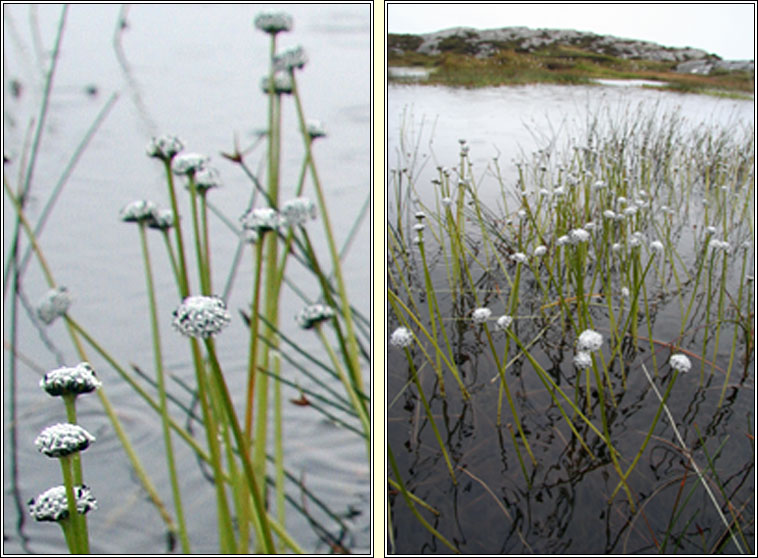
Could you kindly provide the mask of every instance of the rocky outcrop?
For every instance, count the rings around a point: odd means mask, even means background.
[[[735,61],[713,60],[691,60],[677,65],[676,71],[680,73],[708,75],[714,72],[723,71],[728,72],[737,71],[754,73],[754,61]]]
[[[637,59],[670,62],[676,65],[676,72],[706,74],[715,70],[740,71],[754,71],[754,62],[727,62],[701,49],[665,47],[652,42],[627,39],[572,30],[534,29],[523,27],[508,27],[485,30],[458,27],[420,35],[391,35],[388,45],[392,51],[398,54],[408,50],[431,55],[452,52],[484,58],[492,56],[500,49],[512,49],[518,52],[533,52],[538,49],[553,46],[574,46],[593,53],[624,59]]]

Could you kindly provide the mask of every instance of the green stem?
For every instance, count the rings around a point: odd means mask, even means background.
[[[153,341],[153,346],[159,397],[161,419],[167,463],[179,531],[179,536],[183,553],[190,554],[190,546],[186,528],[171,436],[164,375],[157,306],[152,270],[149,253],[145,222],[138,223],[142,248],[150,311]]]
[[[239,424],[234,407],[217,358],[212,338],[206,338],[205,343],[211,365],[212,375],[221,398],[221,402],[227,414],[228,423],[231,427],[237,446],[238,452],[241,458],[244,472],[253,501],[256,513],[260,521],[262,532],[262,543],[266,553],[274,553],[275,549],[271,535],[269,522],[250,459],[250,450],[248,442]]]
[[[80,521],[81,517],[77,509],[77,502],[75,492],[75,487],[72,469],[72,463],[71,456],[64,456],[59,458],[66,492],[68,510],[69,514],[68,518],[72,527],[71,532],[71,538],[76,548],[72,553],[81,554],[89,554],[89,546],[86,528]]]
[[[245,432],[249,439],[252,432],[253,405],[257,370],[259,324],[261,279],[261,275],[263,255],[263,241],[265,234],[256,240],[254,253],[255,276],[254,274],[252,309],[249,326],[250,330],[248,373],[247,398],[245,425]]]
[[[182,230],[175,189],[170,160],[164,160],[164,165],[173,215],[173,224],[176,238],[179,269],[179,288],[182,298],[189,296],[190,286],[188,276]]]
[[[355,384],[360,392],[365,392],[359,359],[359,354],[351,310],[341,268],[341,263],[334,239],[322,187],[311,151],[311,142],[308,134],[301,102],[295,79],[293,74],[293,95],[295,99],[300,126],[319,206],[319,210],[323,220],[325,233],[334,268],[334,273],[342,306],[342,315],[346,325],[347,333],[348,354],[351,364],[350,369]]]

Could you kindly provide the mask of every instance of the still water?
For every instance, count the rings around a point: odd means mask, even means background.
[[[150,199],[167,208],[168,199],[161,165],[144,154],[150,136],[171,133],[183,139],[187,150],[209,155],[224,184],[209,194],[209,201],[235,224],[250,200],[251,180],[219,153],[252,147],[267,123],[267,102],[260,85],[268,70],[269,37],[252,26],[258,12],[282,10],[275,5],[133,5],[125,13],[126,28],[119,29],[119,5],[76,5],[69,7],[46,121],[26,213],[35,224],[79,142],[113,94],[119,95],[69,177],[39,239],[58,284],[66,286],[73,295],[72,315],[120,362],[151,372],[152,350],[144,276],[137,227],[118,221],[119,209],[135,199]],[[338,248],[344,245],[370,195],[370,4],[366,4],[286,5],[295,22],[292,32],[279,34],[280,49],[302,44],[310,60],[297,79],[306,116],[324,122],[328,137],[314,143],[314,155],[325,192]],[[18,327],[20,361],[17,379],[17,424],[10,425],[4,399],[4,553],[55,553],[65,549],[60,529],[51,524],[37,524],[26,514],[26,501],[61,480],[58,465],[37,452],[32,441],[43,427],[63,419],[62,406],[38,389],[39,378],[46,370],[75,363],[76,356],[60,320],[40,332],[21,305]],[[285,410],[285,460],[293,474],[343,520],[339,526],[316,508],[311,513],[349,550],[363,553],[369,548],[370,490],[364,443],[307,408],[290,405]],[[98,438],[84,456],[85,478],[98,500],[99,510],[88,515],[93,553],[161,553],[167,549],[165,525],[144,495],[95,397],[80,398],[80,422]],[[4,5],[4,138],[5,172],[15,186],[32,120],[36,118],[61,10],[61,6]],[[137,451],[165,501],[171,503],[159,421],[103,361],[90,356]],[[212,553],[218,550],[213,492],[193,455],[182,443],[174,442],[193,552]],[[249,333],[238,314],[251,303],[252,258],[247,248],[226,300],[234,321],[216,341],[231,391],[237,393],[244,384]],[[167,371],[192,385],[194,376],[185,340],[170,327],[176,297],[171,272],[159,236],[150,237]],[[358,223],[344,262],[345,280],[355,309],[369,317],[369,220],[365,216]],[[294,103],[287,96],[283,107],[282,200],[294,196],[303,156]],[[237,237],[212,213],[213,287],[219,294],[226,289],[238,245]],[[319,352],[319,341],[297,329],[293,317],[305,303],[289,289],[282,297],[281,330],[297,339],[304,352]],[[291,509],[287,526],[304,549],[329,552],[316,529]],[[32,306],[47,289],[38,265],[32,259],[20,287]],[[312,301],[320,291],[312,276],[292,264],[292,282]],[[7,255],[15,214],[3,197],[3,249]],[[12,487],[8,431],[16,426],[18,483]],[[259,145],[248,152],[246,162],[255,173],[265,168],[263,147]],[[317,253],[328,259],[320,220],[309,225]],[[283,375],[307,388],[309,381],[283,363]],[[298,397],[297,391],[284,389],[285,400]],[[8,315],[5,311],[4,339],[8,339]],[[308,183],[304,194],[313,195]]]
[[[630,485],[642,504],[637,512],[630,512],[623,497],[608,501],[617,480],[602,447],[595,445],[600,460],[586,460],[529,361],[514,359],[507,368],[511,390],[538,463],[533,468],[522,451],[518,457],[506,426],[496,421],[501,408],[506,421],[513,420],[499,387],[497,367],[482,330],[470,325],[471,310],[477,305],[468,292],[451,292],[449,261],[431,232],[423,235],[432,280],[455,360],[472,399],[464,401],[450,375],[445,379],[448,396],[441,398],[431,360],[414,347],[414,363],[457,476],[457,484],[452,483],[434,434],[410,379],[411,371],[403,351],[390,345],[387,356],[387,437],[407,488],[439,512],[421,514],[464,554],[635,554],[656,552],[669,522],[680,521],[676,544],[670,540],[667,552],[704,553],[719,536],[720,521],[692,471],[681,480],[687,464],[671,442],[671,428],[661,421]],[[409,85],[388,88],[389,183],[400,175],[406,188],[411,177],[414,187],[405,224],[410,230],[417,201],[432,209],[439,167],[456,168],[463,138],[466,142],[481,203],[499,219],[500,188],[493,169],[499,168],[506,189],[514,189],[518,175],[515,160],[530,159],[540,148],[556,155],[569,140],[580,140],[593,118],[623,122],[654,111],[663,118],[675,113],[683,117],[685,129],[716,125],[741,138],[754,122],[754,102],[683,95],[615,85],[587,87],[529,86],[469,90]],[[746,503],[746,513],[752,517],[754,484],[754,352],[749,340],[741,348],[723,407],[716,404],[724,375],[707,375],[701,385],[697,372],[678,379],[668,404],[693,452],[693,459],[702,467],[717,453],[717,468],[730,496]],[[650,365],[653,351],[649,348],[630,355],[627,382],[611,415],[613,442],[624,456],[635,455],[659,405],[640,369]],[[577,379],[571,363],[573,349],[558,326],[542,328],[539,318],[544,309],[521,292],[517,336],[536,341],[530,352],[566,390]],[[392,531],[387,536],[398,555],[451,553],[410,512],[397,490],[389,495]],[[508,297],[508,284],[497,270],[485,270],[475,262],[487,259],[469,224],[472,282],[490,302],[494,317],[506,311],[499,299]],[[653,339],[665,341],[654,353],[660,363],[668,356],[666,344],[680,328],[680,309],[674,297],[661,297],[651,326]],[[427,304],[419,250],[409,244],[400,268],[418,266],[403,279],[417,295],[422,322]],[[718,368],[729,367],[730,343],[721,343],[713,355]],[[729,288],[735,293],[741,282],[754,291],[753,284],[730,269]],[[702,208],[683,220],[688,231],[700,225]],[[705,320],[698,310],[687,327],[703,332]],[[690,498],[681,516],[672,518],[679,499]],[[390,311],[387,329],[389,333],[402,324]],[[504,354],[505,340],[493,334],[497,354]],[[684,230],[677,241],[691,250],[691,239]],[[654,381],[668,385],[670,369]],[[748,270],[755,268],[753,250],[748,250]],[[599,329],[607,328],[606,317],[597,317]],[[432,345],[419,334],[427,351],[434,355]],[[393,190],[389,187],[389,209],[392,220]],[[436,332],[443,351],[448,341]],[[523,475],[519,456],[528,462]],[[396,288],[405,301],[404,287]],[[754,540],[751,526],[746,539]]]
[[[388,149],[387,153],[389,169],[398,168],[410,156],[416,156],[417,192],[422,196],[437,173],[436,166],[456,166],[460,147],[459,140],[467,140],[475,176],[482,176],[495,159],[507,184],[512,186],[517,175],[514,161],[539,149],[558,149],[577,136],[593,118],[623,121],[654,111],[663,116],[675,112],[683,118],[686,126],[694,128],[711,124],[741,126],[754,122],[754,102],[750,100],[733,100],[700,95],[688,95],[642,88],[633,80],[628,86],[612,85],[578,86],[534,85],[469,89],[414,85],[389,86],[387,99]],[[487,200],[487,191],[479,194]]]

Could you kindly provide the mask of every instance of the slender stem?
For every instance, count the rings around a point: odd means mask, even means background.
[[[186,554],[190,553],[190,546],[186,528],[171,436],[164,374],[157,305],[145,223],[138,223],[142,248],[148,296],[149,302],[153,341],[153,347],[160,406],[160,411],[166,457],[178,526],[182,551]]]
[[[170,160],[163,160],[173,215],[173,223],[176,239],[179,268],[180,275],[178,277],[179,281],[178,285],[182,298],[189,296],[190,286],[187,269],[183,236],[174,183]]]
[[[264,549],[267,553],[273,553],[275,549],[271,535],[269,523],[258,484],[255,477],[249,455],[249,444],[239,424],[230,394],[226,385],[216,354],[212,338],[206,338],[205,343],[211,365],[212,377],[215,382],[228,418],[228,423],[231,427],[242,462],[245,475],[253,501],[256,512],[261,524],[263,538],[262,542]]]
[[[261,277],[263,254],[263,238],[265,238],[265,232],[262,236],[256,241],[255,248],[253,252],[254,256],[255,274],[254,278],[253,291],[252,310],[249,323],[250,333],[250,338],[248,370],[247,400],[245,422],[245,431],[249,440],[252,430],[253,406],[257,369],[259,325]]]
[[[201,291],[203,295],[211,295],[208,279],[207,263],[205,260],[205,251],[202,245],[203,238],[199,222],[197,202],[198,193],[193,173],[188,175],[188,182],[190,193],[192,218],[194,233],[198,273],[201,285]]]
[[[311,142],[308,134],[301,102],[295,79],[293,74],[293,95],[295,99],[301,130],[319,206],[319,210],[323,220],[326,237],[334,268],[334,272],[342,305],[342,314],[346,324],[348,349],[351,363],[351,372],[353,379],[360,392],[364,392],[363,381],[359,360],[359,353],[355,333],[351,309],[342,273],[340,260],[334,239],[322,187],[319,179],[314,160],[311,153]]]
[[[69,514],[68,518],[72,527],[71,532],[71,537],[77,550],[71,553],[82,554],[89,554],[89,549],[88,538],[87,533],[80,520],[81,519],[77,509],[77,502],[75,492],[75,487],[72,469],[72,465],[71,456],[64,456],[59,458],[66,492],[67,504]]]

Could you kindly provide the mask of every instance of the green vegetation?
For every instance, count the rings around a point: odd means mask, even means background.
[[[472,148],[461,138],[459,159],[438,167],[431,180],[419,168],[424,158],[411,126],[401,131],[399,165],[390,174],[388,223],[388,450],[392,456],[389,479],[402,498],[389,498],[391,552],[409,555],[436,544],[466,554],[537,554],[560,547],[564,554],[664,552],[674,546],[680,553],[752,553],[754,500],[753,396],[754,344],[754,129],[752,124],[689,128],[680,113],[661,113],[641,105],[611,114],[600,105],[564,146],[555,138],[546,138],[540,150],[516,158],[516,181],[504,179],[498,156],[484,168],[472,166]],[[477,524],[483,517],[501,518],[496,534]]]
[[[422,41],[421,36],[388,34],[388,66],[422,67],[433,71],[423,84],[471,88],[502,85],[519,85],[532,83],[587,84],[594,79],[641,79],[657,81],[670,89],[681,92],[704,93],[716,91],[751,94],[754,86],[753,76],[750,72],[718,70],[708,75],[684,74],[675,72],[676,62],[629,59],[614,56],[612,52],[597,52],[589,49],[589,38],[579,39],[568,45],[549,45],[530,52],[520,48],[517,41],[492,41],[487,43],[493,53],[489,57],[475,57],[480,48],[474,41],[468,41],[473,32],[467,37],[457,36],[444,38],[438,45],[441,54],[433,55],[416,52]]]

